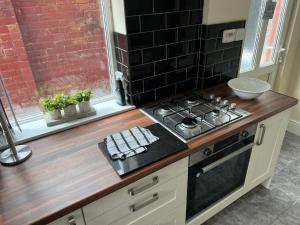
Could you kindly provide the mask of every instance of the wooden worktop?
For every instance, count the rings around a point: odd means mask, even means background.
[[[229,100],[236,103],[239,107],[252,113],[249,117],[195,140],[188,144],[189,148],[176,154],[161,160],[122,178],[117,175],[97,146],[98,142],[108,135],[135,126],[147,126],[155,123],[137,109],[101,120],[28,143],[33,152],[32,157],[24,163],[14,167],[0,167],[0,224],[7,225],[46,224],[100,198],[145,176],[192,153],[205,146],[241,130],[251,124],[256,123],[293,106],[297,104],[297,99],[293,98],[270,91],[264,94],[255,100],[243,101],[232,95],[228,87],[224,85],[210,89],[210,92],[222,97],[227,96]]]

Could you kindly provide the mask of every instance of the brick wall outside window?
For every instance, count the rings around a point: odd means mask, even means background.
[[[36,105],[39,98],[58,93],[71,93],[79,89],[88,88],[94,88],[97,98],[110,93],[108,65],[104,34],[101,17],[101,11],[97,0],[59,0],[47,1],[33,0],[29,1],[19,0],[1,0],[0,5],[0,72],[2,73],[5,84],[13,102],[15,108],[20,115],[32,113],[33,108],[28,107]]]

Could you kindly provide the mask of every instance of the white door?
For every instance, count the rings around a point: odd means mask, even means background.
[[[266,80],[273,85],[276,77],[278,66],[284,59],[285,49],[283,45],[293,4],[294,0],[251,0],[251,5],[246,30],[246,35],[244,43],[241,62],[240,66],[239,77],[254,77]]]

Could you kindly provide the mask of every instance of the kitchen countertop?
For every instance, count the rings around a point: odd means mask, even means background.
[[[232,134],[241,130],[250,125],[258,122],[298,104],[298,100],[294,98],[269,91],[255,100],[242,100],[233,95],[227,84],[209,89],[208,92],[213,93],[217,96],[225,97],[231,101],[236,103],[239,107],[252,113],[252,115],[246,118],[188,143],[188,149],[175,154],[143,168],[122,178],[118,176],[96,144],[109,134],[136,126],[147,126],[155,123],[137,109],[72,129],[28,143],[33,152],[32,157],[24,163],[14,167],[0,167],[0,224],[7,225],[42,224],[46,224],[123,187],[192,153],[220,139],[226,138]]]

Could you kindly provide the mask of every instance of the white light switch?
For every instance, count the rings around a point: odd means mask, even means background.
[[[229,43],[235,41],[236,37],[236,29],[229,29],[231,30],[227,30],[223,31],[223,36],[222,43]]]
[[[245,36],[245,28],[239,28],[241,29],[236,29],[236,36],[235,41],[237,41],[244,40]]]

